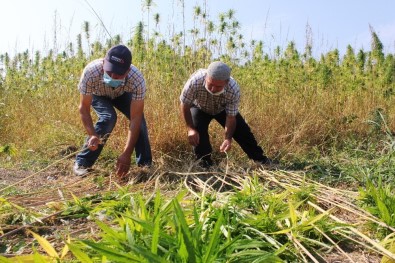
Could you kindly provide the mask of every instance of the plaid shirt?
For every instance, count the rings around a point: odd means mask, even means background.
[[[215,115],[225,110],[227,115],[235,116],[238,112],[238,107],[240,100],[240,90],[239,86],[235,80],[231,77],[228,83],[224,88],[224,93],[217,95],[213,95],[208,92],[205,87],[205,80],[207,73],[207,69],[201,69],[192,74],[192,75],[185,85],[183,89],[180,97],[180,101],[184,104],[191,106],[193,105],[197,107],[203,111],[211,115]]]
[[[126,92],[132,93],[132,100],[143,100],[145,96],[146,90],[145,81],[141,72],[133,65],[129,68],[131,69],[126,78],[124,83],[120,87],[116,88],[104,84],[103,79],[103,59],[96,59],[88,64],[84,69],[79,83],[78,88],[81,94],[86,95],[90,95],[105,96],[113,99],[121,95]]]

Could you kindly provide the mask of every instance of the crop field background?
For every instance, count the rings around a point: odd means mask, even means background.
[[[130,39],[119,35],[109,39],[92,40],[90,23],[84,23],[82,31],[66,50],[26,51],[14,55],[0,54],[0,235],[0,262],[155,262],[395,262],[394,138],[395,122],[395,56],[383,52],[383,46],[375,30],[371,27],[371,50],[356,50],[350,45],[344,57],[335,49],[314,57],[308,35],[305,50],[297,50],[291,41],[285,49],[277,47],[266,54],[263,41],[245,42],[233,10],[220,15],[217,23],[206,21],[201,9],[195,7],[193,28],[166,38],[161,37],[161,33],[147,34],[143,22],[139,23]],[[108,48],[117,43],[126,44],[132,51],[134,64],[142,71],[148,88],[145,106],[145,112],[154,160],[151,168],[133,167],[125,178],[117,178],[113,173],[114,163],[125,142],[128,125],[128,120],[121,116],[91,175],[80,179],[71,172],[75,154],[79,151],[85,136],[78,112],[79,95],[77,85],[84,66],[91,60],[104,56]],[[179,96],[184,83],[195,70],[207,67],[212,60],[222,60],[231,66],[233,76],[241,87],[242,98],[240,110],[268,156],[281,161],[277,169],[265,169],[250,162],[237,145],[227,154],[217,152],[223,136],[222,127],[213,123],[210,128],[216,166],[208,171],[196,166],[186,135],[186,129],[179,112]]]

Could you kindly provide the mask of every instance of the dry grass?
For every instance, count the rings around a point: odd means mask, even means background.
[[[9,244],[17,245],[26,229],[31,229],[44,236],[58,248],[62,247],[61,236],[69,235],[73,238],[94,238],[98,233],[98,228],[87,219],[62,219],[61,213],[64,201],[73,200],[71,193],[80,198],[106,192],[116,191],[121,186],[128,186],[130,192],[136,193],[140,192],[148,198],[153,197],[155,190],[160,190],[163,198],[173,198],[184,186],[189,192],[188,199],[198,200],[205,196],[216,196],[217,203],[225,202],[233,192],[246,191],[246,186],[251,184],[251,175],[258,176],[266,186],[268,191],[275,188],[284,190],[290,193],[299,191],[307,186],[317,189],[311,194],[315,201],[306,202],[319,213],[328,214],[331,220],[343,223],[349,226],[335,231],[332,235],[343,235],[348,242],[336,243],[332,241],[333,249],[326,252],[320,252],[322,259],[318,259],[306,250],[300,253],[305,255],[307,259],[318,262],[324,259],[329,262],[343,261],[347,259],[351,262],[377,262],[381,255],[395,256],[382,245],[371,239],[369,235],[374,233],[362,232],[363,226],[368,222],[378,223],[383,227],[388,227],[379,220],[363,210],[354,205],[358,193],[351,190],[336,189],[313,181],[306,178],[303,173],[281,170],[268,171],[247,164],[244,168],[232,163],[224,162],[217,167],[209,171],[200,171],[194,165],[193,161],[183,163],[174,167],[164,167],[160,162],[150,169],[144,168],[133,168],[128,177],[121,179],[114,177],[111,170],[98,168],[95,173],[84,178],[72,176],[70,171],[71,161],[64,160],[63,162],[26,180],[28,174],[17,171],[5,170],[1,171],[3,183],[15,185],[22,193],[9,196],[8,201],[21,206],[28,211],[46,211],[49,207],[55,212],[42,218],[43,224],[35,224],[22,226],[14,225],[1,225],[3,233],[0,239],[7,238]],[[31,237],[25,236],[26,246],[18,253],[26,254],[31,253]],[[304,247],[293,237],[289,236],[290,240],[303,251]],[[160,159],[177,159],[163,154]],[[96,180],[98,176],[104,179],[99,185]],[[77,224],[79,227],[70,227]],[[331,238],[327,237],[329,244]]]
[[[375,88],[367,79],[364,87],[349,89],[347,81],[350,77],[345,73],[332,76],[333,81],[324,87],[312,72],[312,79],[304,80],[300,76],[310,69],[301,67],[293,69],[269,64],[262,68],[233,66],[233,74],[241,87],[242,97],[240,111],[250,125],[257,139],[269,155],[283,157],[308,153],[313,146],[322,149],[339,146],[348,139],[355,139],[367,137],[372,127],[366,123],[379,108],[385,113],[387,123],[391,130],[395,128],[393,102],[393,96],[382,96],[388,87],[381,85]],[[50,82],[38,88],[30,88],[31,82],[36,80],[16,78],[20,86],[14,90],[4,90],[5,115],[0,132],[0,145],[15,144],[21,155],[28,149],[41,152],[58,145],[79,146],[84,138],[85,132],[80,120],[78,110],[79,96],[77,88],[78,79],[83,66],[79,64],[75,67],[68,66],[69,60],[64,67],[61,62],[53,65],[55,72],[61,71],[64,76],[53,74]],[[141,63],[136,60],[136,65],[144,74],[148,88],[145,106],[145,116],[147,120],[152,147],[156,151],[168,153],[190,149],[187,143],[184,124],[179,113],[179,95],[190,74],[197,68],[208,66],[198,62],[189,68],[184,68],[180,65],[163,64],[160,57],[150,57],[151,61]],[[107,146],[112,150],[118,151],[124,145],[128,121],[121,117]],[[223,136],[223,130],[213,124],[212,133],[214,141]],[[241,151],[235,146],[235,156],[241,156]],[[340,72],[336,67],[333,71]],[[273,71],[273,66],[279,69]],[[63,80],[67,76],[74,76]]]

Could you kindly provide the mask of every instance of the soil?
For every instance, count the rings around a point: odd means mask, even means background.
[[[29,225],[20,225],[17,219],[14,224],[11,217],[8,224],[0,224],[0,255],[8,257],[32,253],[33,237],[26,232],[28,228],[44,237],[54,245],[57,252],[61,250],[67,237],[80,239],[95,238],[98,232],[96,224],[86,218],[69,218],[60,216],[62,211],[62,207],[55,208],[61,202],[72,198],[72,194],[78,197],[83,197],[96,194],[115,187],[114,181],[120,185],[129,184],[137,190],[151,191],[154,187],[156,181],[150,178],[156,174],[165,173],[151,168],[136,168],[130,172],[132,176],[122,179],[115,178],[107,171],[98,170],[93,174],[83,178],[72,175],[71,164],[50,168],[44,171],[34,173],[30,171],[0,168],[0,196],[4,196],[7,201],[32,211],[41,211],[46,208],[50,207],[56,211],[51,215],[41,218],[43,223],[33,223]],[[381,256],[367,251],[357,246],[343,249],[354,262],[376,263],[381,261]],[[352,262],[343,255],[332,250],[322,262]],[[0,197],[0,205],[2,201]]]
[[[11,256],[31,253],[33,239],[32,236],[27,234],[26,230],[29,229],[43,236],[54,245],[58,252],[61,250],[67,237],[81,239],[94,237],[98,230],[95,223],[85,218],[75,218],[65,217],[61,215],[63,209],[61,204],[65,200],[72,200],[72,194],[79,198],[89,196],[93,196],[111,188],[115,188],[114,182],[120,185],[133,182],[127,178],[120,180],[113,178],[105,171],[94,171],[92,174],[85,177],[80,177],[73,175],[71,168],[61,167],[51,168],[41,172],[34,172],[22,170],[0,168],[0,198],[3,194],[7,201],[31,212],[35,212],[48,210],[55,211],[50,216],[40,217],[42,223],[35,222],[28,225],[22,225],[18,218],[13,218],[16,214],[11,214],[9,219],[2,217],[2,220],[8,221],[6,224],[0,223],[0,255],[9,257]],[[139,168],[138,171],[134,169],[135,179],[147,175],[145,168]],[[4,205],[0,199],[0,205]]]

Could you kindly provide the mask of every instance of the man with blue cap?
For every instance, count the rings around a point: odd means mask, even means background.
[[[193,146],[195,154],[202,167],[209,167],[213,165],[211,157],[212,149],[209,138],[208,129],[211,120],[214,119],[224,128],[224,139],[220,147],[220,152],[228,152],[231,148],[233,138],[237,142],[248,157],[258,163],[265,165],[269,165],[274,162],[265,155],[262,149],[258,144],[250,128],[241,115],[238,110],[240,99],[240,89],[238,84],[231,76],[231,70],[228,65],[220,61],[215,61],[210,64],[207,69],[201,69],[193,73],[185,85],[180,96],[181,106],[181,113],[187,126],[188,136],[189,143]]]
[[[82,122],[88,135],[82,151],[77,154],[73,170],[75,175],[82,176],[87,175],[100,154],[106,141],[114,128],[117,120],[117,114],[116,109],[125,115],[130,121],[125,147],[117,160],[116,167],[116,175],[123,176],[128,173],[131,163],[131,156],[134,150],[136,154],[136,161],[139,166],[150,166],[152,161],[151,151],[146,123],[143,114],[146,89],[145,81],[142,74],[135,66],[131,64],[132,59],[132,55],[129,49],[123,45],[115,45],[107,53],[105,58],[97,59],[91,62],[84,68],[78,87],[80,94],[80,98],[79,111]],[[90,112],[92,106],[97,115],[98,119],[94,126]]]

